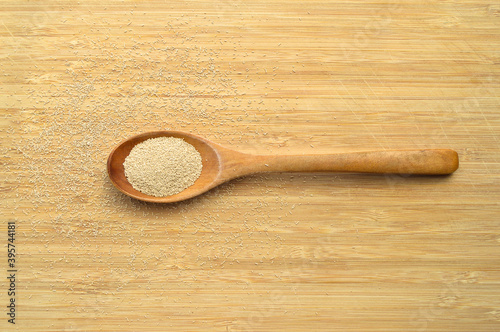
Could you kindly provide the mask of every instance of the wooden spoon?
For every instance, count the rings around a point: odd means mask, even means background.
[[[118,145],[109,155],[107,166],[109,177],[116,188],[125,194],[143,201],[163,203],[180,201],[194,197],[232,179],[253,173],[270,172],[349,172],[416,174],[436,175],[453,173],[458,167],[458,154],[454,150],[444,149],[382,151],[305,155],[254,155],[242,153],[229,149],[192,134],[176,131],[157,131],[145,133],[129,138]],[[192,186],[177,194],[164,197],[156,197],[145,194],[133,188],[125,176],[123,162],[134,146],[148,139],[162,136],[181,138],[196,148],[201,155],[203,165],[201,175]]]

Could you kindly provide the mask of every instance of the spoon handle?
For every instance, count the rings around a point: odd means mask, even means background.
[[[250,173],[267,172],[320,172],[324,171],[343,172],[382,173],[415,174],[425,174],[430,175],[449,174],[454,172],[459,167],[458,155],[454,150],[446,149],[427,149],[423,150],[404,150],[342,153],[334,154],[257,156],[254,156],[252,163],[248,164],[246,171]]]

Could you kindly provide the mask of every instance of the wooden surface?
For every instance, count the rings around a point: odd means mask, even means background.
[[[2,222],[0,293],[1,331],[496,331],[500,330],[499,140],[500,110],[500,5],[492,1],[353,1],[193,1],[178,2],[78,1],[0,1],[1,218]],[[238,179],[194,199],[172,205],[148,204],[128,198],[114,188],[106,175],[106,158],[113,147],[124,138],[143,132],[164,129],[188,131],[243,152],[262,154],[297,154],[392,149],[452,148],[460,154],[460,168],[450,177],[347,174],[269,174]],[[16,325],[8,324],[7,222],[16,224]]]

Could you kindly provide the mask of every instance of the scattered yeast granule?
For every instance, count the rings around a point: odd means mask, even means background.
[[[137,190],[148,195],[159,197],[168,196],[176,194],[191,186],[197,180],[201,173],[202,169],[202,159],[200,153],[190,144],[180,138],[170,137],[159,137],[149,139],[134,146],[124,162],[125,175],[132,186]]]

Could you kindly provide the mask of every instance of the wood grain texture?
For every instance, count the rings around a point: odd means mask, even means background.
[[[500,107],[500,5],[482,0],[429,2],[343,1],[241,1],[135,2],[82,1],[26,2],[3,0],[0,6],[0,102],[2,226],[2,255],[7,256],[7,222],[16,223],[16,325],[7,323],[7,262],[1,263],[0,294],[0,330],[18,331],[498,331],[500,327],[499,145]],[[185,130],[236,150],[257,155],[334,153],[400,149],[454,149],[460,156],[460,168],[449,177],[321,173],[299,174],[283,173],[248,176],[223,185],[195,199],[169,205],[144,203],[127,197],[114,188],[106,174],[106,159],[113,147],[128,136],[155,130]]]

